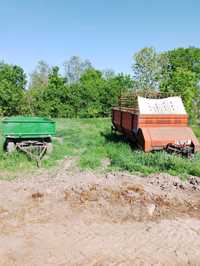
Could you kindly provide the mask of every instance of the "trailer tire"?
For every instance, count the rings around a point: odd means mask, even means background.
[[[51,154],[53,151],[53,145],[50,141],[48,144],[47,142],[47,151],[46,149],[47,154]]]
[[[16,146],[14,142],[9,141],[7,144],[7,145],[6,149],[8,153],[12,153],[16,150]]]

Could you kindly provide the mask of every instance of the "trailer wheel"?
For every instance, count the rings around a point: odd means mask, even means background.
[[[16,146],[14,142],[9,141],[7,144],[7,145],[6,149],[8,153],[12,153],[16,150]]]
[[[47,154],[51,154],[53,150],[53,145],[50,141],[48,144],[47,142],[47,151],[46,149],[47,153]]]

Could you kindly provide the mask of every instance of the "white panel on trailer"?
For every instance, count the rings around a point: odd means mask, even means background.
[[[138,105],[140,114],[178,114],[183,115],[187,114],[182,101],[181,97],[171,97],[160,99],[150,99],[138,96]]]

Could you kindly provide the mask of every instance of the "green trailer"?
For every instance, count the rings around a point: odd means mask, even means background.
[[[17,148],[25,152],[32,157],[39,159],[41,159],[45,152],[52,152],[52,138],[56,133],[55,122],[47,118],[38,117],[18,116],[8,117],[3,120],[3,134],[5,139],[5,143],[4,145],[5,149],[9,152],[13,152]],[[37,156],[34,154],[37,149]]]

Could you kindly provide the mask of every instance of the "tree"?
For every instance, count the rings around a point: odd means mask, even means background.
[[[181,96],[183,100],[185,107],[187,111],[190,115],[192,117],[194,117],[195,96],[197,95],[196,92],[196,77],[195,73],[194,73],[189,70],[184,69],[180,68],[177,68],[176,70],[172,72],[170,79],[171,80],[166,80],[166,82],[162,84],[162,86],[161,91],[166,92],[171,92]]]
[[[80,117],[93,117],[98,116],[101,111],[101,106],[99,100],[99,95],[103,85],[102,73],[100,71],[93,69],[87,69],[83,74],[80,79],[79,85],[80,105],[80,112],[79,110]]]
[[[185,105],[188,112],[193,119],[200,119],[200,113],[199,111],[200,107],[200,90],[199,86],[200,82],[200,48],[190,47],[188,48],[180,48],[174,49],[170,51],[165,52],[165,54],[168,58],[168,75],[166,79],[162,81],[161,86],[161,90],[168,91],[172,91],[178,93],[182,96]]]
[[[72,107],[69,103],[69,87],[66,85],[65,80],[66,79],[59,75],[59,68],[56,66],[49,71],[48,82],[49,83],[45,86],[39,88],[41,89],[35,88],[33,88],[28,91],[29,99],[31,99],[31,106],[32,114],[44,116],[55,117],[72,117],[72,111],[73,113]]]
[[[188,70],[196,74],[197,79],[200,80],[200,48],[190,47],[188,48],[180,48],[174,49],[165,53],[167,56],[169,61],[170,69],[168,69],[172,72],[176,70],[177,68],[181,68],[187,70]]]
[[[115,70],[110,69],[106,69],[102,71],[102,74],[103,78],[107,80],[111,78],[114,78],[116,75],[114,71]]]
[[[127,92],[133,90],[133,86],[134,82],[131,78],[130,75],[125,75],[121,73],[117,75],[108,77],[104,80],[104,85],[99,93],[101,108],[102,110],[100,114],[102,116],[106,116],[110,115],[111,109],[112,107],[117,105],[118,103],[118,97]]]
[[[59,75],[59,67],[55,66],[51,70],[49,74],[49,80],[47,88],[43,90],[43,98],[45,109],[45,113],[52,117],[66,117],[68,116],[67,112],[70,110],[68,102],[69,98],[68,97],[68,88],[65,84],[65,78]]]
[[[72,56],[69,60],[64,63],[65,75],[65,76],[67,80],[70,84],[79,81],[79,80],[81,76],[87,69],[91,69],[92,67],[92,65],[90,61],[86,59],[87,60],[83,60],[78,56]]]
[[[36,68],[30,76],[30,88],[39,88],[48,84],[48,79],[50,68],[46,62],[42,60],[40,60],[37,64]]]
[[[166,55],[156,53],[155,49],[151,47],[149,48],[148,47],[141,49],[139,52],[134,55],[134,59],[135,61],[133,65],[132,66],[133,72],[134,70],[135,85],[137,89],[142,90],[150,90],[159,89],[160,84],[161,80],[165,77],[168,64],[168,60]]]
[[[22,68],[18,66],[6,64],[2,62],[0,64],[0,99],[1,113],[6,116],[13,115],[21,114],[23,107],[24,94],[26,82],[26,76]]]

